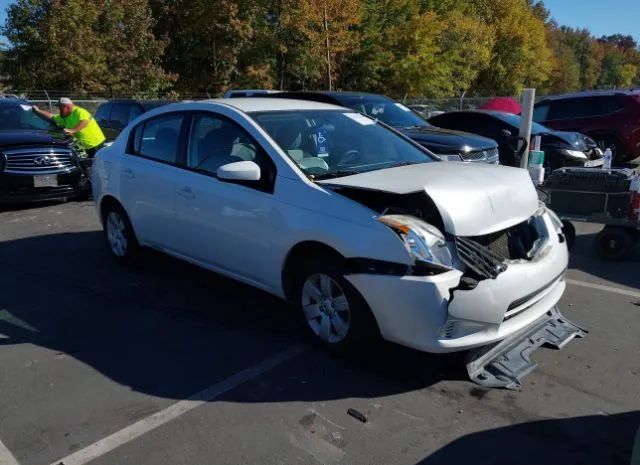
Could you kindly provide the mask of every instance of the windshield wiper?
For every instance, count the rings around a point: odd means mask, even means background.
[[[418,161],[405,161],[401,162],[393,163],[386,168],[392,168],[406,166],[410,165],[421,164],[425,163],[426,162]]]
[[[361,171],[349,170],[335,170],[329,172],[318,175],[313,175],[314,179],[318,180],[334,178],[349,176],[358,174],[362,173]]]

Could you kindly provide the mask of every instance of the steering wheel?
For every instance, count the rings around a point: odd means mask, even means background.
[[[338,162],[336,166],[340,168],[343,167],[351,162],[358,160],[361,156],[360,152],[357,150],[353,149],[348,151],[343,155],[342,159]]]

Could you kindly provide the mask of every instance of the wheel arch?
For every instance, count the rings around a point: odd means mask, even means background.
[[[124,211],[123,205],[113,196],[107,194],[100,199],[100,209],[99,207],[101,221],[105,222],[104,221],[105,214],[108,207],[116,207],[121,209]]]
[[[297,243],[291,248],[286,256],[282,270],[282,287],[285,298],[289,301],[293,301],[294,296],[295,272],[305,261],[313,257],[321,257],[325,258],[330,257],[334,258],[338,264],[342,264],[346,263],[346,257],[334,248],[322,242],[310,240]]]

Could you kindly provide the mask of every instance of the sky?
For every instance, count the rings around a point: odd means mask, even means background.
[[[545,4],[559,24],[573,27],[586,28],[592,31],[596,37],[618,33],[633,36],[637,42],[640,42],[640,0],[544,0]],[[0,24],[4,24],[6,7],[12,1],[8,0],[0,0]]]

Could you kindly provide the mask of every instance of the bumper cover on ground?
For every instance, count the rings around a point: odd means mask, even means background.
[[[479,385],[490,388],[520,389],[521,385],[521,379],[534,370],[537,366],[531,359],[531,354],[536,350],[544,345],[548,345],[560,349],[576,337],[586,337],[587,331],[563,317],[558,308],[555,307],[540,318],[519,332],[500,342],[473,350],[469,354],[467,366],[469,377]]]

